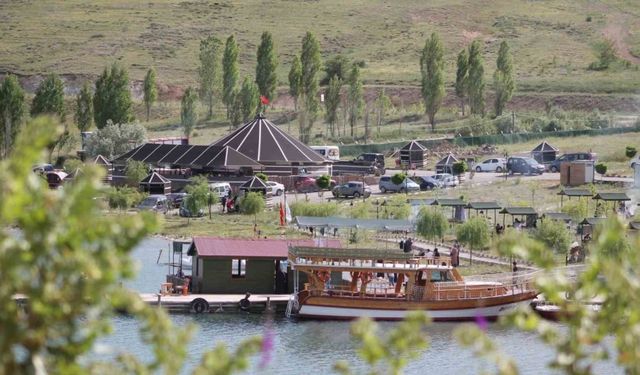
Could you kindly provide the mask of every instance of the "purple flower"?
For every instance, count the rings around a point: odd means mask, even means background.
[[[270,363],[271,359],[271,355],[273,351],[275,344],[275,334],[271,327],[267,325],[264,335],[262,343],[261,353],[261,357],[259,365],[260,368],[263,369]]]
[[[487,330],[488,326],[488,321],[484,315],[481,315],[479,314],[475,316],[475,322],[480,330],[485,331]]]

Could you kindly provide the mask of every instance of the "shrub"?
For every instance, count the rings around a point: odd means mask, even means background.
[[[136,187],[139,185],[140,181],[146,177],[149,173],[149,169],[146,164],[140,161],[134,160],[128,160],[125,169],[126,181],[129,186]]]
[[[441,210],[431,208],[423,207],[420,212],[417,224],[417,233],[423,237],[430,240],[434,240],[443,238],[448,227],[448,222]]]
[[[571,217],[575,222],[578,222],[589,216],[588,213],[588,204],[587,200],[583,199],[579,199],[576,201],[572,201],[564,203],[562,209],[561,207],[561,212],[565,213]]]
[[[363,219],[367,219],[372,218],[374,210],[371,201],[366,201],[358,203],[352,205],[349,212],[349,216],[352,218]]]
[[[637,153],[637,151],[635,147],[630,146],[626,146],[625,151],[625,155],[630,159],[634,157]]]
[[[569,247],[573,239],[571,234],[565,225],[559,225],[559,223],[555,221],[547,219],[542,219],[537,228],[532,232],[533,238],[543,243],[556,253],[561,254],[566,253],[569,249]]]
[[[395,174],[394,174],[391,179],[391,180],[394,184],[399,185],[403,183],[407,177],[406,174],[400,172]]]
[[[463,160],[453,164],[452,169],[452,171],[454,175],[460,175],[467,171],[468,170],[468,166],[464,160]]]
[[[257,173],[254,175],[263,181],[263,182],[267,182],[268,180],[268,176],[265,174],[261,172]]]
[[[316,179],[316,185],[321,189],[325,190],[329,188],[331,183],[331,180],[329,176],[327,175],[322,175]]]
[[[240,203],[240,209],[243,214],[256,215],[264,211],[265,207],[265,200],[262,194],[257,192],[248,192],[242,199]]]
[[[606,174],[607,170],[607,166],[603,163],[599,163],[595,165],[595,171],[599,174],[603,176]]]
[[[457,227],[456,237],[459,242],[468,246],[470,250],[470,265],[472,262],[472,250],[475,249],[477,250],[482,249],[488,245],[490,237],[488,222],[483,217],[475,217]]]
[[[84,163],[80,160],[76,158],[72,158],[65,160],[63,168],[66,173],[71,174],[75,173],[76,171],[80,170],[84,167]]]
[[[140,202],[146,198],[147,194],[141,192],[136,189],[129,187],[125,186],[123,187],[117,187],[119,188],[112,187],[107,190],[107,200],[109,208],[114,209],[118,209],[125,210],[137,206]]]
[[[338,206],[334,204],[326,203],[312,203],[299,201],[291,204],[292,216],[309,216],[320,217],[335,216],[338,211]]]

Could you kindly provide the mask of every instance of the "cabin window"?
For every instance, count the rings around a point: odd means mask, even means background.
[[[451,281],[453,280],[450,276],[448,271],[443,270],[441,271],[432,271],[431,273],[431,277],[430,281],[433,282],[447,281]]]
[[[232,259],[232,271],[231,269],[232,278],[244,278],[246,275],[246,266],[247,260],[245,259]]]

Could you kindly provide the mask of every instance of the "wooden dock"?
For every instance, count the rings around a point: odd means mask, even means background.
[[[200,294],[178,295],[162,295],[158,293],[149,293],[145,294],[140,294],[141,299],[146,303],[153,306],[159,306],[166,309],[170,312],[195,313],[212,313],[235,312],[284,312],[291,295],[286,294],[252,294],[248,299],[248,303],[244,300],[246,295],[242,294]]]

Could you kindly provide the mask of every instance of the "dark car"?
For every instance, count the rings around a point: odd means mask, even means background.
[[[584,161],[596,161],[596,154],[584,152],[579,153],[571,153],[565,154],[553,161],[549,167],[549,171],[554,173],[560,171],[560,166],[563,162]]]
[[[377,168],[379,175],[384,175],[386,171],[385,160],[384,154],[378,153],[361,153],[353,162],[364,165],[366,164],[369,165],[373,165]]]
[[[441,181],[437,180],[432,177],[428,176],[416,176],[412,178],[420,187],[420,190],[431,190],[435,188],[439,188],[443,187],[443,183]]]
[[[511,157],[507,159],[507,164],[506,166],[509,173],[510,174],[518,173],[531,175],[532,174],[543,174],[545,170],[545,167],[534,159],[529,157]]]
[[[335,198],[341,197],[351,197],[358,198],[361,196],[368,197],[371,195],[371,191],[370,187],[362,182],[354,181],[347,182],[349,183],[336,186],[332,191]]]
[[[185,193],[171,193],[166,195],[168,201],[171,208],[179,208],[181,205],[184,199],[187,194]]]
[[[182,217],[200,217],[204,216],[205,212],[201,207],[197,212],[192,212],[188,209],[186,204],[186,200],[183,200],[179,208],[179,215]]]

